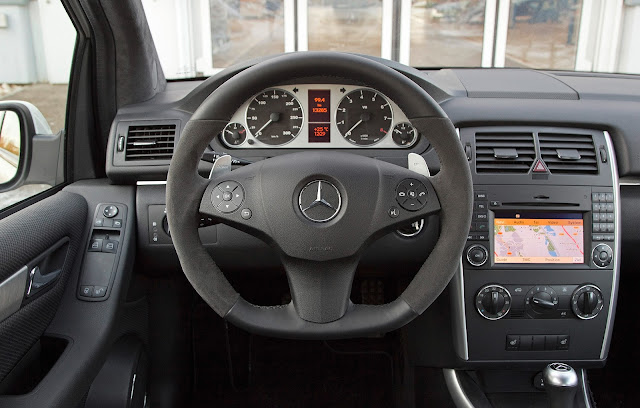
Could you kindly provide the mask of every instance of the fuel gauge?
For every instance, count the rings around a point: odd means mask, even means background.
[[[395,126],[392,132],[392,137],[394,142],[398,145],[404,147],[409,147],[413,145],[417,140],[418,134],[414,127],[410,123],[406,122],[402,122]]]
[[[242,124],[233,122],[235,123],[229,123],[224,129],[221,135],[222,141],[228,146],[234,146],[241,145],[246,139],[246,129]]]

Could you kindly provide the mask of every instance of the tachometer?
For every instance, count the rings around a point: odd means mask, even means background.
[[[367,89],[359,89],[346,94],[339,104],[336,114],[336,124],[338,129],[345,139],[354,144],[359,145],[371,145],[376,143],[386,136],[391,127],[393,117],[391,107],[389,103],[383,95],[373,90]]]
[[[297,98],[285,90],[272,88],[266,90],[255,96],[248,106],[246,114],[246,121],[248,129],[255,138],[261,142],[270,145],[280,145],[291,141],[298,135],[301,129],[304,116],[302,108]]]

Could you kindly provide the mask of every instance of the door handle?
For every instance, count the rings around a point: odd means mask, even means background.
[[[26,296],[29,297],[39,291],[46,286],[51,283],[58,277],[62,270],[63,269],[58,269],[44,275],[41,272],[39,266],[35,266],[29,273],[29,279],[27,291]]]

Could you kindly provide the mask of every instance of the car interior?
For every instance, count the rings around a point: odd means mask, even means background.
[[[640,327],[631,307],[640,234],[640,83],[638,75],[521,68],[417,68],[389,59],[352,52],[298,51],[247,59],[211,75],[187,80],[166,80],[141,0],[66,0],[62,2],[77,32],[69,83],[65,131],[54,136],[33,104],[0,100],[0,110],[17,115],[21,147],[15,178],[0,186],[3,192],[23,184],[49,182],[53,187],[0,210],[0,407],[133,408],[206,407],[640,407],[638,336]]]

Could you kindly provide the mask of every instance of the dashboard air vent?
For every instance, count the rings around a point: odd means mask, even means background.
[[[140,160],[170,160],[173,154],[176,131],[176,124],[147,124],[145,125],[131,125],[128,127],[125,153],[125,160],[129,161]]]
[[[511,132],[507,133],[493,132],[482,133],[478,132],[475,136],[476,148],[476,173],[511,173],[515,174],[522,173],[528,173],[536,157],[534,141],[532,133],[525,133]]]
[[[541,157],[551,173],[580,174],[598,174],[598,166],[596,152],[591,135],[584,134],[539,133],[539,140]]]

